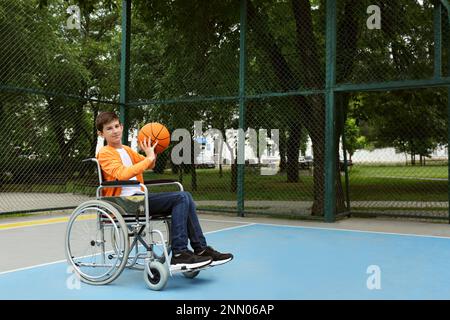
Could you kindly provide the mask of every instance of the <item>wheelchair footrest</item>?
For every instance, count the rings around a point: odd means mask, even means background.
[[[180,269],[181,268],[176,268],[170,267],[170,271],[172,274],[176,273],[191,272],[205,270],[210,268],[214,266],[209,265],[205,265],[207,266],[204,266],[196,268],[189,268],[183,267]]]

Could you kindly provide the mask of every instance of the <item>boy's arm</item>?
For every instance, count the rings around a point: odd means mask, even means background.
[[[98,154],[98,160],[102,170],[110,176],[111,176],[118,180],[128,180],[140,174],[145,170],[151,165],[152,165],[152,161],[146,157],[141,161],[137,163],[132,166],[128,167],[123,166],[121,159],[117,157],[111,152],[105,151]]]
[[[149,158],[144,156],[130,148],[131,152],[135,155],[135,160],[138,160],[135,162],[139,162]],[[155,160],[151,162],[150,163],[146,170],[149,169],[153,169],[156,163],[156,157],[157,155],[155,153]]]

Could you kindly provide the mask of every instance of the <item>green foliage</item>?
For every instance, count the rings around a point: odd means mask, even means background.
[[[362,136],[361,135],[359,127],[356,124],[356,119],[352,118],[347,118],[344,131],[346,146],[347,151],[350,155],[350,157],[354,154],[356,150],[360,149],[364,149],[367,145],[367,142],[366,137]]]
[[[397,148],[399,152],[405,152],[414,155],[419,155],[427,157],[432,153],[437,146],[447,144],[447,105],[445,92],[427,89],[419,91],[402,91],[386,93],[373,94],[369,94],[364,97],[364,104],[368,127],[368,139],[374,143],[377,147],[393,147]]]
[[[29,1],[15,0],[0,2],[0,37],[3,41],[0,53],[1,85],[44,91],[41,95],[2,90],[0,94],[0,120],[7,125],[0,126],[0,159],[10,172],[14,164],[31,171],[59,173],[94,153],[96,142],[94,119],[98,112],[118,108],[90,100],[118,101],[119,84],[121,0],[33,0]],[[239,2],[230,0],[221,1],[181,0],[133,0],[132,22],[130,99],[148,105],[129,109],[130,128],[138,128],[151,120],[163,123],[171,130],[185,128],[192,132],[194,121],[202,120],[204,130],[210,127],[222,130],[238,127],[239,61]],[[325,100],[322,95],[261,98],[261,94],[290,93],[301,89],[325,89],[325,25],[326,21],[325,0],[297,1],[248,0],[246,84],[246,126],[255,129],[280,129],[282,157],[287,159],[287,175],[276,176],[275,183],[281,185],[286,181],[309,185],[303,199],[314,200],[320,206],[323,196],[325,129]],[[380,81],[430,78],[433,74],[434,41],[433,36],[432,1],[384,0],[378,2],[382,12],[382,30],[368,30],[366,26],[366,9],[373,1],[338,0],[337,5],[337,34],[336,79],[338,83],[367,83]],[[352,101],[343,108],[336,135],[345,134],[348,150],[352,155],[357,149],[392,146],[403,152],[428,156],[436,146],[447,144],[447,97],[445,91],[434,90],[356,94],[362,101],[358,107]],[[298,151],[305,153],[308,139],[312,140],[315,162],[314,177],[298,177]],[[81,7],[81,30],[68,30],[65,26],[68,16],[66,9],[71,3]],[[155,170],[162,173],[166,163],[162,154]],[[289,186],[283,185],[278,191],[283,194],[289,192]],[[277,198],[262,189],[261,197]],[[211,97],[210,101],[196,102],[196,98]],[[223,187],[216,178],[216,191]],[[180,100],[193,99],[188,103]],[[337,178],[338,195],[340,185]]]

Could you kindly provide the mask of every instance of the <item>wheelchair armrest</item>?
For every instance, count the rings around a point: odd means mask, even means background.
[[[105,181],[100,185],[103,186],[114,186],[131,185],[140,185],[140,182],[137,180],[117,180],[115,181]]]
[[[169,184],[178,183],[178,180],[168,179],[161,179],[157,180],[148,180],[144,181],[145,186],[146,185],[159,184]]]
[[[177,180],[167,179],[161,179],[157,180],[150,180],[144,181],[144,184],[150,186],[157,186],[172,185],[176,185],[180,191],[184,191],[183,185],[178,181]]]

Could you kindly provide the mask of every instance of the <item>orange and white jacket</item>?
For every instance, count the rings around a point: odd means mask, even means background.
[[[101,148],[96,157],[98,160],[102,170],[103,181],[128,180],[136,176],[137,180],[144,184],[143,173],[146,169],[150,169],[154,167],[154,162],[142,155],[136,152],[129,147],[125,145],[122,146],[129,155],[132,161],[133,165],[129,167],[125,167],[122,162],[119,152],[113,147],[107,145]],[[106,188],[102,190],[103,196],[120,196],[122,188],[118,187],[114,188]]]

